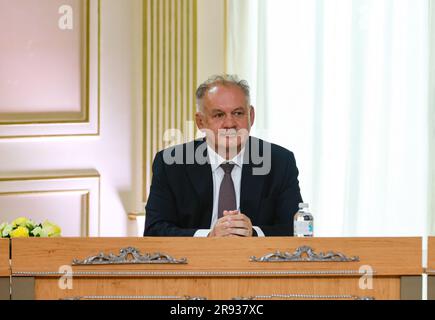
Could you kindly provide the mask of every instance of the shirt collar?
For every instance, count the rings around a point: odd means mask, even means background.
[[[215,152],[215,150],[209,145],[207,145],[207,150],[210,162],[211,167],[213,172],[218,169],[221,165],[222,164],[228,162],[236,165],[241,168],[242,168],[243,164],[243,158],[245,147],[242,148],[241,152],[232,159],[228,161]]]

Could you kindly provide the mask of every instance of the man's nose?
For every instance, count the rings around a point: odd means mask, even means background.
[[[236,123],[234,119],[233,115],[229,114],[231,115],[226,115],[224,118],[223,127],[226,129],[231,129],[236,128]]]

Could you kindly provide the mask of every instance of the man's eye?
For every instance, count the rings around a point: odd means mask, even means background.
[[[223,116],[223,114],[217,114],[213,117],[218,118],[222,118]]]
[[[241,116],[245,113],[241,112],[235,112],[234,115],[237,116]]]

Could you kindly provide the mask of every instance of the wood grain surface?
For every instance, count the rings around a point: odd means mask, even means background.
[[[421,263],[421,238],[261,238],[243,239],[237,238],[219,239],[197,238],[61,238],[49,239],[36,238],[32,239],[12,239],[12,251],[13,255],[12,268],[12,273],[29,272],[59,272],[60,266],[71,265],[73,258],[82,259],[96,255],[100,252],[118,254],[121,248],[134,247],[145,253],[161,252],[179,259],[184,257],[188,259],[188,264],[182,265],[122,265],[100,266],[73,266],[73,272],[90,271],[103,272],[126,271],[184,271],[207,272],[288,271],[358,271],[361,266],[368,265],[374,270],[376,276],[411,275],[420,275],[423,271]],[[258,263],[250,262],[250,256],[260,257],[278,251],[293,253],[297,248],[304,245],[311,246],[316,253],[332,251],[342,253],[348,256],[359,256],[360,262],[298,262]]]
[[[427,273],[431,275],[435,275],[435,237],[429,237],[428,242],[428,256],[427,269]]]
[[[0,239],[0,277],[7,277],[10,275],[9,256],[9,239]]]
[[[358,297],[372,297],[378,300],[400,299],[400,278],[390,277],[376,278],[373,283],[373,290],[363,290],[359,288],[359,278],[339,277],[311,278],[294,277],[290,278],[146,278],[80,278],[72,280],[72,290],[59,290],[59,280],[54,278],[37,278],[35,285],[35,298],[47,300],[72,298],[92,296],[91,300],[122,299],[122,296],[128,296],[130,300],[140,296],[178,296],[203,297],[209,300],[230,300],[237,297],[243,297],[300,294],[311,295],[330,295],[339,296],[348,295]],[[111,298],[107,296],[116,296]],[[344,300],[352,300],[348,298]]]

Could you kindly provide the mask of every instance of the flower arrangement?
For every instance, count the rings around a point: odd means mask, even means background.
[[[31,220],[24,217],[15,219],[11,224],[7,223],[7,222],[0,224],[0,238],[17,238],[40,237],[61,237],[61,228],[55,224],[48,221],[38,224]]]

